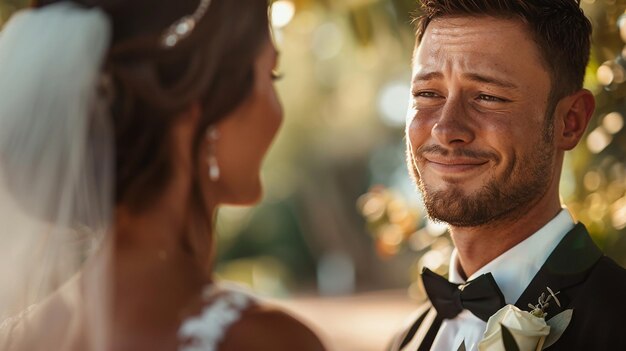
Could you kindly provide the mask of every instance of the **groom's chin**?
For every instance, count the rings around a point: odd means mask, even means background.
[[[492,219],[492,214],[486,206],[482,206],[473,199],[469,198],[460,190],[432,191],[421,182],[419,185],[427,215],[433,221],[447,224],[454,227],[474,227],[483,225],[489,223]]]

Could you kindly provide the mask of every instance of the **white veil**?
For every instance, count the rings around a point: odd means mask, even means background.
[[[62,2],[36,9],[24,10],[13,16],[0,33],[0,325],[0,350],[15,348],[17,330],[46,345],[30,344],[20,348],[29,349],[61,350],[66,348],[72,323],[88,323],[88,350],[106,350],[106,331],[108,291],[108,275],[101,271],[92,271],[89,285],[67,283],[86,279],[71,279],[95,250],[102,246],[104,235],[110,228],[113,199],[113,145],[106,95],[100,91],[101,72],[111,33],[109,19],[101,10],[83,8],[69,2]],[[39,319],[37,309],[58,292],[61,286],[71,286],[69,306],[84,309],[82,318],[55,319],[49,326]],[[41,333],[59,334],[48,340]]]

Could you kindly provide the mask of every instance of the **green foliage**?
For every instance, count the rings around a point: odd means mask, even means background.
[[[562,193],[564,201],[580,221],[586,224],[595,240],[608,254],[626,267],[626,178],[626,131],[624,125],[626,110],[624,103],[626,97],[625,72],[626,63],[625,59],[626,19],[624,12],[626,5],[625,1],[582,2],[584,7],[594,26],[593,47],[586,79],[586,87],[594,92],[597,103],[595,116],[590,123],[587,133],[581,143],[567,158],[563,180]]]

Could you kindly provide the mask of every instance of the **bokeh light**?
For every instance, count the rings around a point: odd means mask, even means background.
[[[602,125],[607,132],[611,134],[616,134],[621,131],[624,125],[624,119],[621,113],[617,112],[611,112],[605,116],[602,120]]]
[[[606,132],[603,127],[598,127],[589,134],[587,138],[587,147],[591,152],[596,154],[601,152],[610,144],[612,139],[611,135]]]
[[[282,28],[288,25],[292,20],[295,14],[295,5],[292,1],[288,0],[279,0],[272,3],[271,8],[271,18],[272,26],[276,28]]]
[[[404,127],[409,101],[409,94],[410,88],[409,84],[404,81],[394,81],[384,86],[381,90],[378,102],[378,107],[384,123],[392,127]]]

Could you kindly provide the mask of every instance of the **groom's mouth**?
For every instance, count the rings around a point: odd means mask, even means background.
[[[424,159],[426,162],[426,166],[443,175],[452,175],[456,174],[461,175],[468,172],[479,170],[489,162],[487,160],[457,157],[453,158],[437,156],[430,156],[424,155]]]

